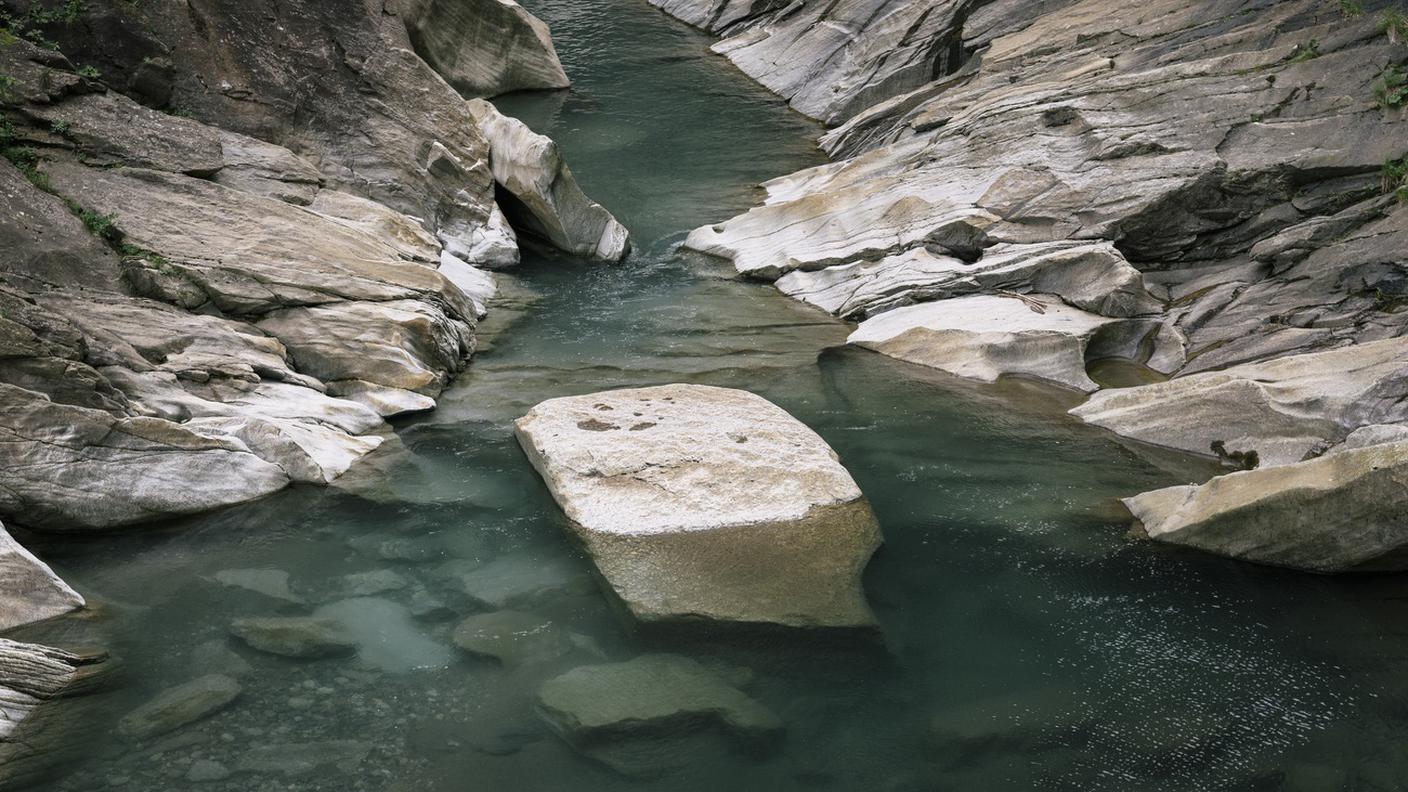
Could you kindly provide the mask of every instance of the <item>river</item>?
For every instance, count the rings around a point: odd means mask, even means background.
[[[550,23],[573,90],[502,98],[500,108],[557,140],[582,186],[633,231],[634,254],[618,267],[531,253],[506,281],[475,362],[433,413],[396,424],[398,442],[333,489],[300,488],[217,514],[85,541],[47,540],[39,550],[96,605],[92,618],[66,625],[55,640],[103,642],[122,663],[120,683],[93,717],[104,724],[172,684],[245,664],[240,699],[218,715],[158,740],[136,745],[100,728],[84,766],[52,790],[331,790],[587,792],[594,790],[1202,790],[1278,788],[1277,767],[1324,779],[1325,765],[1362,768],[1399,749],[1408,696],[1399,666],[1408,644],[1395,622],[1404,587],[1390,578],[1323,579],[1194,554],[1132,538],[1114,498],[1207,475],[1201,464],[1131,448],[1064,415],[1070,398],[1033,385],[980,386],[841,346],[849,328],[762,285],[735,281],[729,267],[675,251],[691,227],[728,218],[759,200],[758,182],[824,161],[811,142],[822,131],[707,51],[711,41],[637,0],[524,0],[524,5]],[[701,382],[755,390],[788,410],[831,442],[874,506],[887,542],[866,572],[866,591],[885,630],[882,647],[783,635],[744,643],[722,634],[665,639],[634,634],[615,614],[564,531],[564,519],[513,440],[510,422],[542,399],[618,386]],[[745,689],[786,721],[786,740],[766,756],[709,750],[673,759],[687,768],[654,780],[627,780],[573,752],[534,717],[533,694],[545,679],[576,665],[664,650],[744,673]],[[576,636],[577,651],[559,661],[508,669],[461,654],[448,639],[457,621],[483,607],[463,581],[483,572]],[[364,640],[359,657],[297,662],[255,652],[227,640],[232,619],[316,611],[343,618]],[[291,591],[282,599],[224,583],[251,569],[287,572]],[[196,784],[187,777],[196,761],[246,773]]]

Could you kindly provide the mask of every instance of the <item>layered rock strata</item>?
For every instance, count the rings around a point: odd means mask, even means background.
[[[1033,377],[1091,393],[1104,384],[1088,376],[1110,360],[1130,365],[1148,385],[1095,394],[1075,415],[1141,441],[1224,458],[1235,466],[1289,464],[1316,458],[1363,425],[1398,423],[1404,369],[1394,351],[1408,320],[1408,211],[1398,193],[1408,142],[1408,115],[1386,86],[1408,63],[1408,46],[1386,21],[1391,2],[1345,4],[1312,0],[1163,0],[1122,6],[1091,0],[852,0],[766,4],[713,0],[652,0],[664,10],[723,37],[715,49],[805,113],[835,127],[820,140],[835,162],[770,181],[763,206],[691,234],[686,246],[731,260],[741,275],[775,282],[786,293],[861,324],[852,341],[905,359],[986,380],[1009,375]],[[1059,306],[1024,315],[1020,302]],[[1284,528],[1295,542],[1300,528],[1293,519]]]
[[[532,73],[561,74],[544,27],[510,2],[472,0],[466,4],[421,3],[396,16],[348,3],[297,3],[280,11],[280,24],[252,30],[243,7],[214,5],[186,12],[155,4],[91,3],[75,21],[43,30],[97,69],[100,79],[59,53],[18,39],[0,46],[6,159],[0,163],[0,198],[9,209],[0,225],[0,513],[32,528],[78,530],[129,524],[244,502],[297,482],[327,484],[382,443],[386,418],[427,409],[474,354],[475,328],[496,288],[487,270],[518,261],[517,234],[495,201],[495,170],[519,173],[551,152],[551,175],[540,180],[560,200],[537,202],[531,234],[552,227],[572,231],[543,238],[574,253],[615,260],[625,254],[626,232],[612,217],[584,196],[549,142],[527,133],[491,143],[480,128],[487,111],[462,97],[414,51],[433,51],[448,76],[477,73],[490,39],[500,70],[465,92],[486,93],[560,85],[560,78],[524,82]],[[482,4],[508,15],[496,22],[484,16],[474,38],[452,41],[442,36]],[[504,29],[519,30],[538,44],[513,47]],[[152,63],[162,63],[165,90],[150,89]]]

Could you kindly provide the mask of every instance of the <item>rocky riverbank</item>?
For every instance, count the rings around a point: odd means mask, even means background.
[[[273,13],[241,4],[91,2],[62,4],[0,3],[0,280],[0,516],[32,530],[73,532],[129,525],[246,502],[296,483],[329,484],[390,437],[387,418],[428,409],[474,354],[476,325],[496,287],[490,271],[518,263],[520,241],[610,263],[627,255],[628,232],[580,190],[553,143],[494,110],[483,98],[521,89],[560,89],[569,85],[545,25],[509,0],[385,4],[296,2]],[[0,782],[20,783],[38,762],[62,760],[63,752],[31,750],[30,724],[90,661],[55,650],[17,643],[1,648],[6,724],[0,728]],[[6,631],[84,607],[84,600],[0,529],[6,574],[0,604]]]
[[[327,484],[381,444],[385,418],[426,409],[475,352],[475,326],[495,288],[488,270],[517,262],[517,232],[580,256],[612,261],[626,254],[626,231],[582,193],[552,143],[472,97],[567,84],[544,26],[513,3],[432,3],[373,12],[358,4],[305,3],[289,7],[274,22],[234,6],[179,13],[160,4],[88,3],[80,10],[9,10],[9,40],[0,50],[5,122],[0,184],[9,211],[0,223],[5,258],[0,286],[5,364],[0,373],[0,514],[36,529],[69,531],[128,524],[243,502],[297,482]]]
[[[1094,394],[1073,414],[1128,438],[1224,459],[1232,468],[1309,465],[1365,426],[1396,426],[1408,419],[1407,313],[1408,287],[1408,99],[1399,88],[1408,60],[1408,32],[1398,2],[1161,0],[1123,5],[1085,1],[864,0],[767,6],[719,0],[651,0],[663,10],[722,37],[715,49],[800,111],[835,127],[820,141],[836,162],[768,182],[764,206],[692,233],[686,246],[730,260],[743,276],[773,281],[781,291],[860,324],[850,343],[970,378],[1031,377]],[[1177,534],[1207,550],[1309,569],[1354,568],[1337,560],[1318,563],[1321,531],[1311,516],[1349,500],[1402,543],[1401,496],[1366,504],[1351,489],[1330,485],[1307,495],[1296,483],[1311,474],[1289,469],[1242,482],[1268,501],[1311,498],[1316,510],[1283,509],[1271,531],[1288,552],[1253,552],[1235,526]],[[1157,538],[1166,538],[1173,498],[1143,498],[1134,511]],[[1369,550],[1373,568],[1403,568],[1400,554]],[[1400,440],[1399,432],[1356,434],[1364,443]],[[1218,512],[1220,498],[1202,498],[1200,510]]]

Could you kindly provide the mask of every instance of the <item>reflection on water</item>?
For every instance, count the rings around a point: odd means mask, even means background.
[[[383,452],[332,489],[297,488],[255,504],[172,525],[43,549],[97,607],[90,617],[57,625],[49,639],[108,644],[124,664],[123,686],[101,702],[117,717],[161,690],[212,671],[238,677],[242,696],[221,713],[145,744],[104,737],[61,790],[621,790],[1238,790],[1293,789],[1400,789],[1407,774],[1401,585],[1393,578],[1319,579],[1194,555],[1129,538],[1113,497],[1207,475],[1197,464],[1144,456],[1065,417],[1066,396],[1026,385],[977,386],[839,346],[847,328],[762,286],[734,282],[719,264],[677,257],[671,250],[690,227],[734,214],[756,199],[757,181],[820,161],[808,141],[818,131],[707,53],[708,42],[635,0],[537,0],[526,4],[552,24],[575,91],[502,100],[504,108],[559,139],[580,181],[634,231],[637,253],[622,267],[590,267],[557,257],[531,256],[508,285],[480,358],[434,413],[401,425]],[[674,380],[744,387],[774,399],[832,443],[871,500],[887,538],[865,581],[887,639],[882,650],[830,642],[635,635],[618,619],[563,529],[562,518],[514,442],[509,423],[545,397]],[[762,753],[711,740],[670,742],[659,762],[678,770],[655,780],[628,780],[570,750],[536,716],[532,700],[541,682],[573,667],[664,651],[687,654],[732,680],[786,722],[785,739]],[[309,615],[332,618],[363,647],[358,657],[299,661],[254,651],[227,638],[234,618]],[[454,629],[470,614],[524,612],[561,634],[551,648],[508,663],[458,649]]]

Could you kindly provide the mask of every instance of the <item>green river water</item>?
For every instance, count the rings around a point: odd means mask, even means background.
[[[1408,782],[1405,586],[1395,578],[1324,579],[1174,550],[1130,537],[1114,498],[1207,475],[1203,466],[1130,448],[1066,416],[1067,397],[1028,385],[977,386],[841,346],[849,328],[762,285],[735,281],[727,267],[674,252],[690,228],[730,217],[759,200],[758,182],[823,161],[811,142],[821,131],[707,51],[711,41],[637,0],[524,0],[551,27],[574,89],[501,99],[501,108],[558,140],[582,186],[631,228],[636,251],[622,266],[593,266],[561,257],[528,255],[482,330],[482,352],[433,413],[396,424],[397,441],[333,489],[296,488],[257,503],[197,519],[85,541],[47,541],[38,549],[96,605],[92,617],[59,625],[51,639],[103,643],[122,664],[116,690],[99,698],[82,764],[53,790],[349,790],[529,792],[779,790],[1159,790],[1334,789],[1340,770]],[[778,636],[744,643],[718,634],[666,639],[633,635],[596,587],[575,584],[591,570],[564,533],[564,520],[512,438],[510,422],[542,399],[614,387],[683,381],[747,388],[774,400],[829,440],[873,504],[887,541],[866,572],[866,591],[885,629],[883,647]],[[626,779],[570,750],[535,718],[532,696],[543,680],[576,665],[650,652],[669,651],[752,671],[745,689],[786,721],[786,739],[770,754],[735,754],[709,746],[676,758],[683,769],[652,780]],[[512,585],[545,578],[529,606],[579,636],[580,651],[559,661],[507,670],[456,651],[447,635],[476,605],[465,593],[464,576],[487,569]],[[228,665],[231,652],[250,666],[239,701],[218,715],[154,742],[132,744],[113,734],[112,720],[162,689]],[[243,616],[306,614],[319,608],[343,618],[364,638],[358,658],[296,662],[251,651],[227,640],[230,621]],[[296,603],[221,584],[213,576],[231,568],[287,571]],[[276,768],[198,784],[186,779],[193,761],[216,761],[234,770],[250,757],[281,756]],[[935,720],[997,735],[954,748],[933,738]],[[349,587],[348,574],[393,570],[388,590]],[[1004,729],[984,727],[978,706],[1001,713]],[[1323,786],[1282,787],[1280,769]]]

